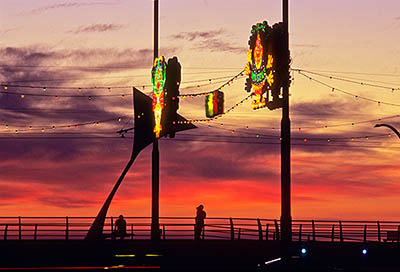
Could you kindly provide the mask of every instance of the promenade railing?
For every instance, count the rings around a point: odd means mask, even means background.
[[[292,241],[353,242],[400,242],[400,221],[345,221],[323,220],[292,220]],[[90,217],[70,217],[0,217],[0,239],[7,240],[83,240],[94,218]],[[280,221],[272,219],[246,218],[228,218],[210,217],[205,220],[205,224],[201,239],[212,240],[280,240]],[[194,239],[195,218],[191,217],[160,217],[160,237],[164,240],[179,239]],[[123,239],[150,239],[151,217],[125,217],[127,224],[127,236]],[[103,232],[106,239],[111,239],[117,217],[107,217]]]

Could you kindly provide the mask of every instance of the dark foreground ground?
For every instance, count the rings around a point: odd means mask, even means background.
[[[146,240],[105,241],[92,244],[88,244],[83,241],[0,241],[0,271],[98,271],[102,270],[135,271],[400,271],[400,243],[363,243],[294,242],[292,246],[292,259],[286,266],[279,261],[280,253],[280,243],[276,241],[249,241],[241,240],[233,241],[207,240],[203,241],[183,240],[167,240],[156,243]]]

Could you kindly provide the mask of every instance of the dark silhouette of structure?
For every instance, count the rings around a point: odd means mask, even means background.
[[[393,126],[386,124],[377,124],[373,127],[375,128],[378,127],[382,127],[382,126],[390,128],[393,132],[395,132],[398,137],[400,138],[400,134]]]
[[[204,220],[206,217],[206,212],[204,211],[204,207],[203,205],[199,205],[196,209],[197,209],[195,221],[196,222],[195,227],[195,238],[196,240],[200,240],[201,234],[204,228]]]
[[[118,219],[116,220],[115,225],[115,230],[113,234],[113,237],[120,237],[120,238],[122,241],[127,234],[126,229],[126,225],[127,225],[126,221],[123,216],[124,215],[120,215]]]
[[[130,159],[103,205],[91,226],[85,238],[87,240],[92,241],[101,240],[104,238],[103,233],[104,223],[108,209],[114,196],[127,173],[140,152],[154,141],[155,137],[153,130],[153,123],[154,115],[152,111],[152,99],[135,88],[133,88],[134,108],[135,131],[134,138],[134,142]],[[175,132],[196,128],[193,124],[189,124],[185,118],[177,114],[177,118],[178,122],[175,128]],[[163,131],[159,137],[163,137],[166,135],[167,131]]]

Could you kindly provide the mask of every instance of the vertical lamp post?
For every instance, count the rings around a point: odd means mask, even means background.
[[[159,155],[158,140],[156,137],[153,143],[152,160],[152,210],[151,233],[151,240],[160,240],[159,215]],[[158,58],[158,25],[159,9],[158,11],[159,5],[158,0],[154,0],[154,59]]]
[[[281,233],[282,259],[284,262],[290,259],[290,248],[292,236],[291,200],[291,180],[290,157],[290,139],[291,135],[290,130],[289,105],[289,78],[287,78],[283,84],[283,95],[281,129],[281,186]],[[289,49],[288,20],[288,0],[283,0],[283,23],[285,34],[284,51]]]

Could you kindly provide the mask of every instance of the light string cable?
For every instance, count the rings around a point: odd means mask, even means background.
[[[82,90],[107,90],[110,92],[114,89],[126,89],[134,87],[139,88],[151,87],[151,84],[146,84],[139,87],[133,85],[127,86],[88,86],[84,87],[76,86],[43,86],[19,84],[9,84],[4,82],[0,84],[1,89],[0,94],[4,94],[19,95],[22,99],[26,96],[51,97],[59,98],[63,97],[74,98],[81,98],[104,97],[114,97],[119,96],[123,97],[132,95],[132,93],[108,94],[100,94],[82,95]],[[182,82],[182,84],[193,83],[205,82],[206,81],[210,83],[216,80],[224,80],[220,82],[224,82],[228,77],[230,82],[232,76],[225,76],[223,77],[216,77],[212,78],[187,81]],[[52,94],[45,93],[52,89],[57,90],[77,90],[80,95]],[[37,89],[41,89],[44,91],[41,93],[29,93],[21,92],[9,91],[9,88],[16,88]]]
[[[348,122],[339,123],[333,124],[329,124],[313,126],[300,126],[296,128],[293,128],[292,131],[294,130],[298,130],[300,131],[304,130],[319,129],[323,128],[326,129],[336,127],[352,126],[353,127],[356,125],[367,123],[379,123],[383,121],[381,120],[386,120],[398,118],[400,117],[400,115],[392,115],[390,116],[389,116],[378,118],[371,119],[367,120]],[[219,123],[219,125],[224,126],[224,125],[229,126],[239,126],[235,124],[225,123]],[[280,128],[276,127],[263,127],[263,129],[272,130],[277,130]],[[254,127],[248,126],[244,126],[240,125],[239,127],[244,128],[247,130],[252,129],[254,129]],[[294,124],[293,127],[295,127]]]
[[[205,96],[215,91],[219,91],[225,87],[228,86],[230,86],[233,82],[235,80],[240,78],[245,75],[243,74],[244,70],[243,70],[237,74],[229,79],[229,80],[225,82],[220,86],[212,91],[204,92],[189,94],[182,94],[178,95],[179,97],[184,98],[190,98],[194,97]],[[201,85],[197,85],[197,88],[201,87],[199,86]],[[185,87],[188,88],[193,88],[191,87]]]
[[[370,138],[385,137],[390,137],[393,135],[390,133],[373,134],[365,133],[360,132],[365,135],[362,136],[344,136],[336,137],[338,136],[324,137],[305,136],[299,137],[291,137],[292,140],[300,140],[306,142],[310,140],[315,141],[323,141],[330,142],[334,141],[339,142],[350,141],[354,142],[354,141],[363,139],[368,141]],[[280,136],[276,135],[269,134],[265,134],[259,131],[255,132],[251,132],[246,125],[245,131],[241,130],[244,128],[238,129],[230,129],[220,126],[216,124],[211,124],[213,125],[208,125],[209,128],[213,128],[230,132],[233,134],[240,134],[251,135],[250,138],[254,138],[261,139],[261,138],[268,139],[277,139],[282,140]]]
[[[76,128],[84,126],[93,125],[98,126],[102,123],[106,123],[116,121],[121,122],[122,118],[126,118],[128,116],[121,116],[119,117],[100,120],[87,122],[83,122],[71,124],[55,125],[49,126],[51,125],[35,125],[23,126],[26,128],[20,129],[15,129],[15,134],[17,134],[21,132],[40,131],[43,133],[49,129],[53,130],[63,128]],[[7,123],[2,125],[3,128],[7,130],[12,128],[10,127],[21,127],[21,125],[15,125]]]
[[[191,119],[184,121],[178,121],[178,124],[193,123],[207,123],[211,121],[213,121],[222,117],[235,109],[253,96],[253,93],[251,93],[251,94],[244,98],[240,101],[235,104],[221,114],[210,118],[202,119]]]
[[[352,79],[330,75],[327,75],[316,72],[311,71],[302,69],[291,69],[292,71],[296,71],[300,74],[302,73],[315,75],[318,76],[328,78],[332,80],[337,80],[349,83],[365,86],[390,90],[393,92],[396,90],[400,90],[400,88],[398,87],[392,87],[381,85],[368,83],[363,81],[368,81],[370,80],[359,81]],[[384,83],[387,84],[394,84],[392,83]]]
[[[331,85],[321,81],[303,73],[300,73],[303,77],[308,78],[311,82],[315,82],[321,85],[331,89],[332,93],[336,91],[353,97],[357,99],[360,99],[371,102],[378,103],[378,106],[383,105],[381,104],[391,106],[400,107],[400,104],[385,102],[377,100],[362,96],[358,95],[356,95],[353,93],[343,89],[334,87]]]

